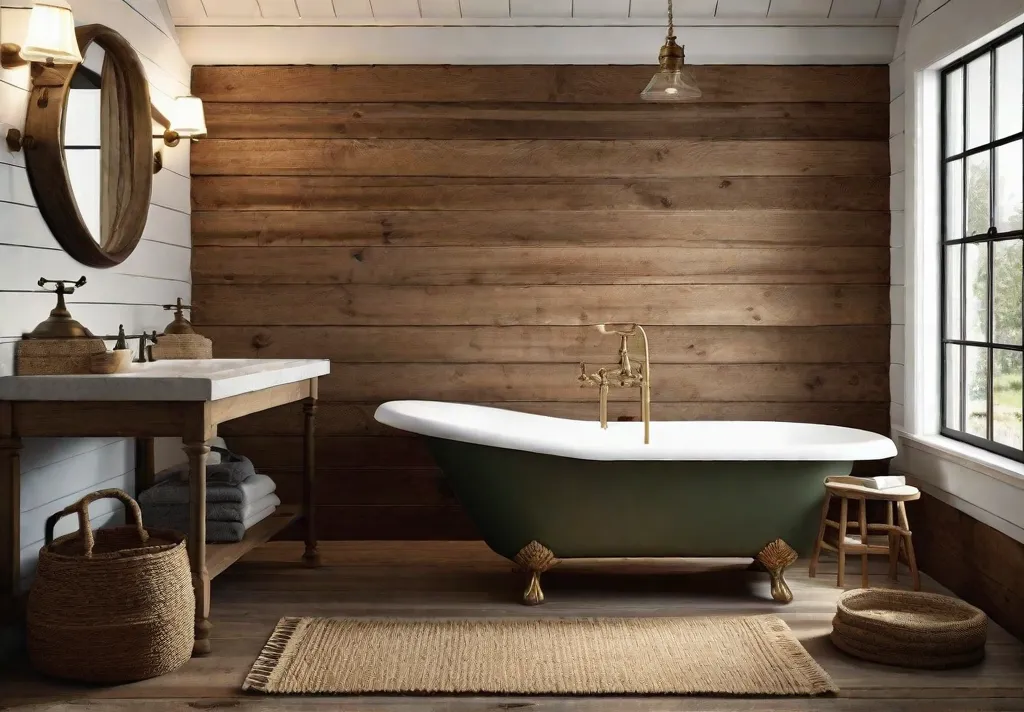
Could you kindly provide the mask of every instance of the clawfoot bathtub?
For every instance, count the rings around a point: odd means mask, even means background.
[[[783,575],[785,568],[813,547],[827,476],[848,475],[855,461],[895,457],[895,444],[884,436],[844,427],[780,422],[652,422],[651,443],[645,446],[641,422],[613,423],[604,431],[598,422],[569,420],[470,405],[422,401],[395,401],[379,406],[375,418],[382,423],[427,437],[431,451],[490,549],[516,562],[530,576],[523,602],[533,605],[544,601],[539,577],[562,559],[628,557],[751,557],[770,574],[772,597],[783,603],[793,599]]]

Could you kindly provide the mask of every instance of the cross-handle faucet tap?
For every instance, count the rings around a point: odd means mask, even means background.
[[[620,336],[619,363],[617,368],[600,368],[596,373],[588,374],[586,364],[581,362],[578,380],[582,387],[597,386],[600,390],[600,421],[602,429],[607,429],[607,401],[609,389],[613,385],[620,387],[641,389],[641,413],[644,424],[644,444],[650,444],[650,406],[651,402],[650,381],[650,363],[649,344],[645,330],[638,323],[629,324],[602,324],[597,327],[602,334],[612,334]],[[641,361],[631,361],[628,349],[629,338],[638,334],[642,339],[644,355]]]
[[[152,348],[157,342],[158,336],[155,329],[149,334],[144,331],[138,336],[139,340],[139,351],[136,363],[144,363],[154,361],[152,354]],[[147,347],[147,341],[152,342]]]

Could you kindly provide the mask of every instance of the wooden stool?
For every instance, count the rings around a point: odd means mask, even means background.
[[[920,490],[909,485],[883,490],[864,487],[856,477],[830,477],[825,480],[826,495],[823,505],[818,536],[813,551],[809,568],[809,576],[815,578],[819,556],[823,548],[837,553],[838,559],[837,587],[844,587],[846,553],[861,554],[862,588],[869,588],[868,555],[887,555],[889,559],[889,576],[893,581],[897,581],[897,570],[901,546],[905,548],[908,564],[912,575],[914,590],[920,590],[920,579],[904,502],[920,499]],[[867,502],[872,500],[886,502],[887,522],[883,524],[867,524]],[[832,497],[840,498],[840,521],[836,522],[827,518]],[[848,504],[850,500],[859,500],[859,522],[848,522]],[[886,533],[888,540],[888,545],[868,543],[871,532]],[[825,542],[825,534],[828,527],[838,530],[837,547]],[[849,528],[855,528],[859,534],[859,541],[847,536]],[[899,524],[894,524],[894,506],[898,511]]]

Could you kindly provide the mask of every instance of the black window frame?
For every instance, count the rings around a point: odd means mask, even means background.
[[[939,238],[940,262],[939,296],[940,302],[940,377],[939,422],[941,435],[1023,463],[1024,451],[994,440],[994,353],[996,349],[1024,353],[1024,345],[1003,344],[994,341],[994,245],[1000,241],[1024,239],[1024,230],[998,232],[996,225],[996,169],[995,149],[1020,141],[1024,152],[1024,130],[999,139],[992,139],[996,134],[997,52],[999,48],[1024,36],[1024,23],[943,68],[940,72],[940,133],[939,168],[941,217]],[[947,247],[957,245],[965,246],[970,243],[987,243],[987,286],[988,314],[985,341],[968,340],[966,327],[967,309],[966,247],[960,250],[960,339],[950,338],[947,332]],[[969,149],[967,128],[969,99],[967,89],[968,65],[986,55],[990,56],[990,141]],[[986,439],[967,432],[966,347],[979,347],[987,350],[987,396]],[[990,152],[989,231],[983,234],[968,236],[967,166],[969,157]],[[963,141],[960,152],[948,156],[948,115],[947,76],[962,69]],[[947,165],[958,160],[963,160],[963,179],[962,226],[954,239],[948,239],[948,194]],[[946,425],[947,387],[947,345],[962,346],[958,377],[960,414],[959,421],[964,430],[951,429]],[[1020,99],[1024,104],[1024,91]]]

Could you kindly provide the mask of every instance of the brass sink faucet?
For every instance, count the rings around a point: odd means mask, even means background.
[[[596,373],[588,374],[586,364],[581,362],[578,380],[582,387],[595,386],[599,388],[601,428],[608,429],[607,410],[608,393],[612,386],[641,389],[641,413],[644,424],[644,444],[650,444],[650,367],[649,344],[645,330],[637,323],[621,324],[597,324],[597,329],[603,334],[613,334],[620,337],[619,362],[618,367],[601,367]],[[642,361],[631,360],[628,349],[629,338],[638,334],[642,338],[643,350]]]

